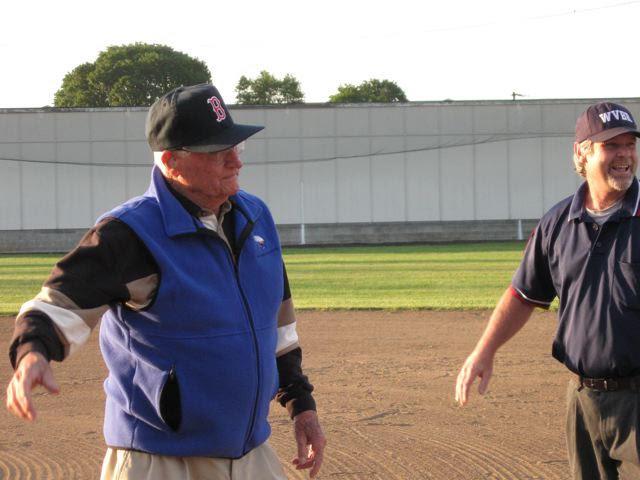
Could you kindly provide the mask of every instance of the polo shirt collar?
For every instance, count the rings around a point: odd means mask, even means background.
[[[623,218],[640,215],[638,211],[640,202],[640,189],[638,179],[634,177],[634,180],[626,192],[623,198],[622,204],[619,211],[613,214],[613,219]],[[584,220],[586,213],[584,198],[588,191],[588,185],[585,180],[580,186],[574,195],[572,200],[568,221],[579,219]]]
[[[638,210],[640,199],[640,188],[639,183],[636,177],[624,196],[622,205],[620,211],[620,217],[630,217],[638,215]]]

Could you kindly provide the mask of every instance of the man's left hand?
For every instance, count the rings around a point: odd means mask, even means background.
[[[312,410],[307,410],[299,414],[294,417],[294,433],[297,444],[298,456],[292,460],[297,470],[311,468],[310,477],[314,478],[319,471],[323,461],[323,454],[326,443],[326,439],[319,423],[318,417],[316,412]]]

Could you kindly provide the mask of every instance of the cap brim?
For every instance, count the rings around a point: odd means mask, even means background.
[[[230,128],[225,130],[210,138],[204,140],[196,144],[180,147],[185,150],[195,152],[216,152],[228,149],[240,143],[256,133],[264,129],[264,126],[248,125],[235,124]]]
[[[610,139],[622,134],[629,133],[633,133],[636,137],[640,137],[640,131],[632,128],[624,127],[618,127],[605,130],[588,138],[590,140],[596,142],[602,142]]]

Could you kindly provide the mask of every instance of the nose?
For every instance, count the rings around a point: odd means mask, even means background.
[[[240,161],[240,153],[236,152],[236,150],[235,149],[231,149],[231,164],[235,167],[239,169],[241,169],[243,164],[241,159]]]
[[[226,160],[227,165],[231,167],[240,169],[243,165],[243,163],[240,158],[240,155],[234,148],[230,149],[228,154]]]

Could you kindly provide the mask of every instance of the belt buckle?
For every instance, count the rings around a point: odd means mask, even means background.
[[[610,391],[617,390],[618,384],[617,380],[611,379],[604,379],[603,382],[604,390],[606,391]]]

